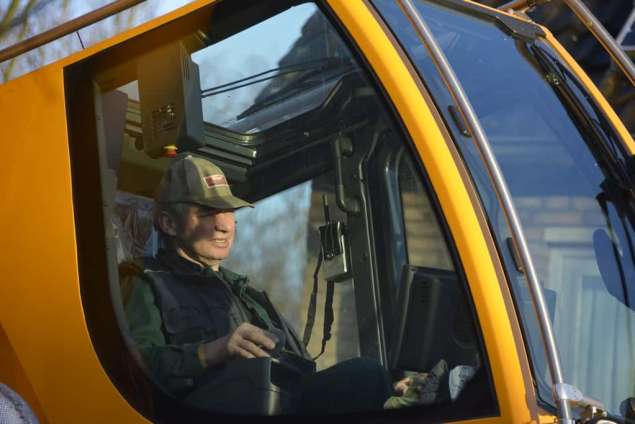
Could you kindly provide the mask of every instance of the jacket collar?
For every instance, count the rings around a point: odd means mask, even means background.
[[[174,250],[161,248],[157,253],[156,257],[159,262],[168,270],[175,273],[180,274],[200,276],[213,276],[217,274],[211,267],[196,263],[186,259],[181,256]]]
[[[214,277],[219,278],[233,285],[241,286],[247,283],[247,277],[233,272],[221,266],[218,271],[214,271],[211,267],[196,263],[186,259],[181,256],[174,250],[162,248],[156,253],[156,259],[169,271],[178,274],[187,276],[210,277]]]

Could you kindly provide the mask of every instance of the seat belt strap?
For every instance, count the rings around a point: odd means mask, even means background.
[[[310,301],[307,313],[307,320],[305,326],[303,337],[303,343],[305,347],[308,347],[315,319],[317,297],[318,283],[318,277],[321,266],[323,259],[323,253],[321,249],[318,256],[316,268],[313,275],[313,287],[310,299]]]
[[[315,361],[324,353],[327,341],[331,339],[331,329],[334,318],[333,308],[334,286],[335,285],[334,281],[327,281],[327,285],[325,302],[324,317],[323,337],[322,341],[321,350],[319,354],[312,359]]]
[[[235,281],[227,280],[224,278],[219,278],[242,303],[261,324],[265,326],[268,331],[276,327],[266,309],[249,293],[248,289],[252,289],[246,284],[238,285]]]

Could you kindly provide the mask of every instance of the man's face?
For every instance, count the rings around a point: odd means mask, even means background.
[[[233,209],[221,210],[199,205],[186,205],[181,221],[177,223],[177,229],[175,237],[178,249],[182,250],[190,258],[208,265],[215,267],[223,260],[228,257],[234,241],[235,233],[235,219]]]

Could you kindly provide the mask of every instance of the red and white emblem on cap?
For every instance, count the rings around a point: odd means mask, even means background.
[[[205,183],[208,188],[213,188],[225,186],[229,186],[228,185],[227,181],[224,175],[218,174],[214,174],[216,175],[211,175],[203,177],[203,179]]]

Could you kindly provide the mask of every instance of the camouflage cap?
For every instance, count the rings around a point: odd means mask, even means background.
[[[156,200],[162,203],[194,203],[218,209],[236,209],[244,207],[253,207],[253,205],[233,195],[227,180],[221,169],[205,158],[188,154],[177,156],[163,176],[158,188]]]

